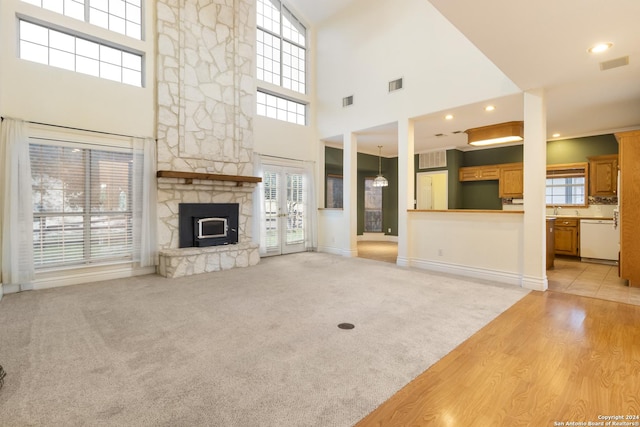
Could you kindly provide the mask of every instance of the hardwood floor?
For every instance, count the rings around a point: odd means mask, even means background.
[[[360,422],[356,426],[543,426],[568,425],[567,422],[594,423],[603,421],[600,416],[618,415],[640,417],[640,307],[632,305],[563,293],[533,291],[406,386]],[[640,423],[638,418],[618,420]]]

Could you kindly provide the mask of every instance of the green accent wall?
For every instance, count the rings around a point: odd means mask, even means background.
[[[469,151],[463,152],[463,167],[510,163],[523,162],[523,145],[518,145],[516,146],[502,147]]]
[[[389,180],[389,187],[382,187],[383,197],[383,232],[388,235],[398,236],[398,158],[382,158],[381,160],[381,166],[382,174]],[[364,186],[365,178],[378,176],[378,156],[374,156],[361,153],[357,153],[357,208],[358,212],[357,217],[357,234],[362,235],[364,231]],[[332,174],[343,176],[343,150],[337,148],[325,147],[325,183],[327,175]],[[326,192],[325,194],[325,204],[326,202]],[[391,232],[387,231],[391,228]]]
[[[603,135],[579,138],[554,141],[547,142],[547,165],[570,163],[583,162],[588,161],[587,157],[594,156],[612,154],[618,154],[618,142],[613,134]]]
[[[447,170],[449,179],[448,198],[448,209],[479,209],[502,210],[502,202],[499,196],[499,180],[470,182],[459,182],[459,167],[523,162],[523,145],[514,146],[491,148],[469,151],[447,150],[447,166],[443,168],[419,169],[419,155],[414,156],[414,168],[416,172]],[[588,157],[593,156],[618,153],[618,144],[613,134],[603,135],[547,142],[547,165],[556,164],[586,162]],[[389,187],[383,188],[383,228],[385,234],[398,235],[398,158],[382,158],[382,173],[389,181]],[[358,153],[358,234],[362,234],[364,227],[364,177],[373,177],[377,175],[379,157]],[[335,174],[342,175],[343,167],[342,149],[325,147],[325,174]],[[413,183],[417,192],[417,183]],[[391,227],[392,233],[386,232]]]

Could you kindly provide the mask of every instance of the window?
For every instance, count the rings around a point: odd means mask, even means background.
[[[34,263],[36,269],[72,265],[82,265],[132,259],[133,245],[132,195],[133,189],[133,154],[131,150],[109,151],[81,148],[69,145],[30,144],[30,154],[33,183],[34,222],[33,227]]]
[[[373,187],[374,178],[365,178],[364,213],[365,216],[364,221],[364,232],[382,232],[382,187]]]
[[[301,93],[306,93],[306,29],[279,0],[257,0],[257,79],[270,83]]]
[[[302,125],[306,125],[306,105],[302,103],[277,96],[260,91],[257,91],[257,114],[263,116]]]
[[[140,40],[142,33],[142,9],[141,0],[22,0],[25,2],[72,18],[91,23],[92,24]]]
[[[31,61],[128,84],[140,87],[142,86],[142,56],[66,33],[55,30],[20,19],[20,58]]]
[[[587,163],[574,163],[576,164],[555,165],[547,167],[546,192],[546,204],[550,206],[583,206],[587,204],[587,194],[586,190],[587,176]]]
[[[339,175],[328,174],[326,180],[326,208],[343,208],[343,176]]]

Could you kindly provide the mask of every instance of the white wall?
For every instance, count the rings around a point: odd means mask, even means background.
[[[319,135],[323,138],[343,134],[345,129],[356,131],[378,125],[394,122],[403,118],[411,118],[453,107],[520,92],[518,88],[426,0],[359,0],[346,10],[321,25],[317,33],[318,80],[317,95]],[[404,89],[388,94],[388,81],[404,77]],[[354,106],[342,108],[342,98],[354,94]]]
[[[155,42],[154,2],[145,2],[145,15],[146,41],[138,41],[44,9],[16,0],[1,0],[0,5],[0,56],[2,60],[0,70],[0,115],[36,122],[136,136],[155,136],[155,117],[154,50]],[[146,87],[140,88],[24,60],[18,59],[18,13],[49,23],[53,23],[83,34],[90,33],[146,53],[144,63]]]
[[[524,227],[522,213],[482,213],[451,211],[447,212],[409,212],[409,257],[406,261],[408,265],[432,270],[501,282],[520,286],[522,281],[523,266]]]
[[[313,126],[303,126],[259,116],[254,119],[254,152],[264,155],[275,156],[299,160],[316,160],[318,150],[317,147],[317,138]]]

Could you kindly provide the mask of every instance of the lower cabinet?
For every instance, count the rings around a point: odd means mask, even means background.
[[[554,232],[555,236],[555,254],[575,256],[579,256],[579,221],[576,219],[565,219],[557,218],[555,222]]]

